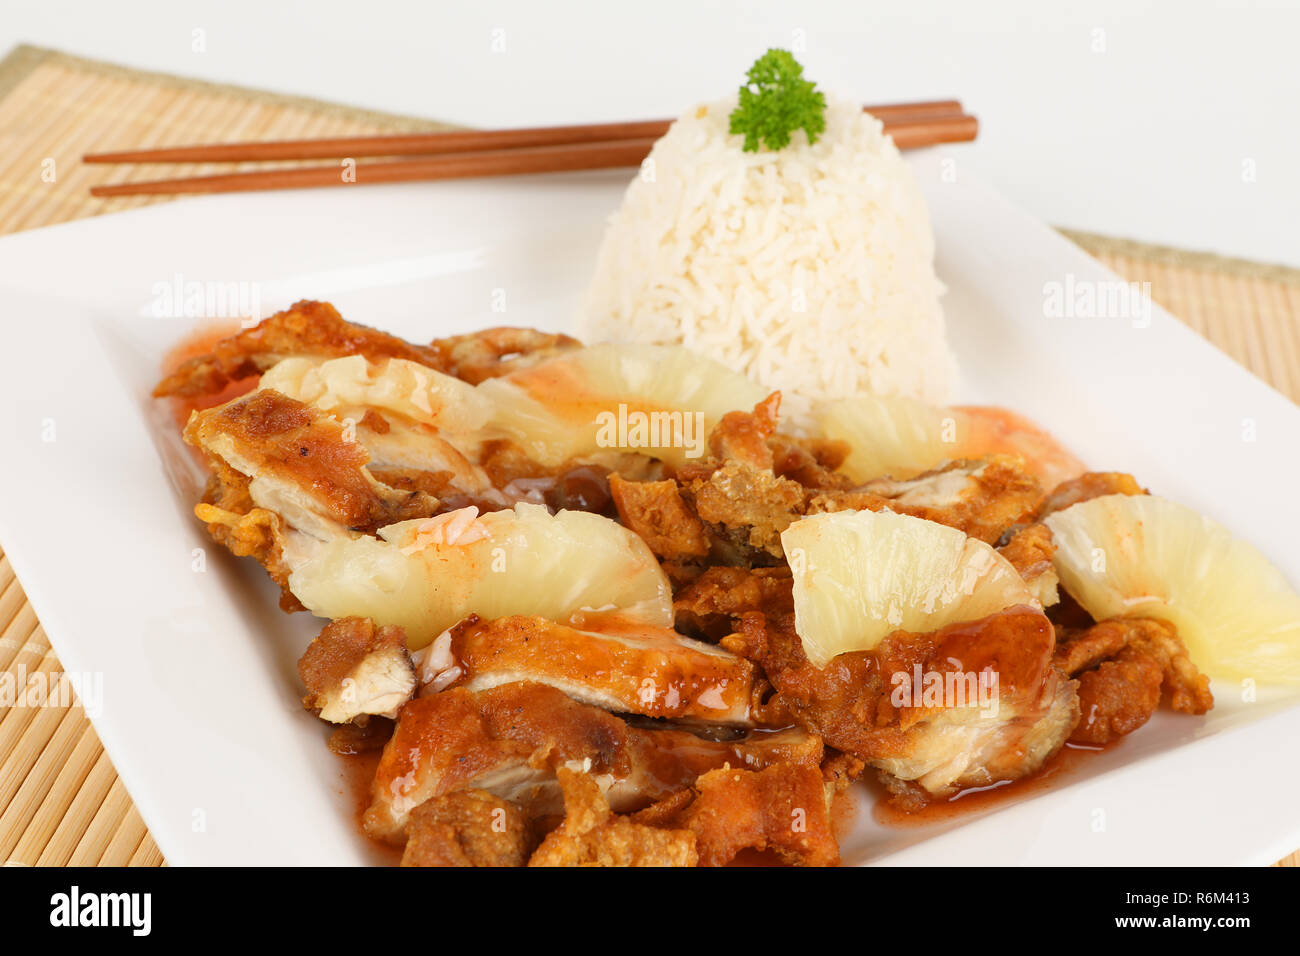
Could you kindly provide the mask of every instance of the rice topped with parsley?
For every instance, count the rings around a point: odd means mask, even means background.
[[[939,283],[933,268],[934,241],[924,200],[912,173],[879,121],[850,101],[825,101],[824,126],[811,144],[804,128],[794,129],[785,148],[745,151],[746,135],[731,132],[737,96],[687,112],[660,138],[608,225],[580,318],[580,332],[589,340],[683,345],[784,393],[783,417],[793,425],[806,424],[810,401],[871,393],[906,396],[941,405],[952,398],[957,368],[946,342]]]

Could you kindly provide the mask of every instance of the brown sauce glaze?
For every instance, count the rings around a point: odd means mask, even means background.
[[[1003,782],[984,787],[966,788],[946,799],[935,800],[922,808],[909,810],[899,805],[874,777],[864,777],[864,783],[873,797],[872,815],[876,822],[889,827],[920,827],[954,822],[1014,803],[1025,797],[1057,786],[1061,777],[1068,775],[1104,748],[1084,747],[1067,743],[1036,772],[1020,780]]]
[[[239,320],[217,320],[200,326],[182,339],[166,353],[161,364],[161,375],[165,377],[173,373],[188,360],[209,353],[217,342],[239,333],[243,327]],[[255,386],[258,377],[254,376],[228,383],[219,393],[188,398],[172,397],[167,399],[177,426],[182,429],[193,411],[220,405],[249,391]]]
[[[371,838],[366,833],[362,825],[363,814],[371,802],[371,786],[383,750],[377,749],[369,751],[353,753],[336,753],[342,769],[343,795],[351,797],[353,820],[358,832],[366,839],[367,843],[386,864],[395,866],[400,864],[402,850]]]

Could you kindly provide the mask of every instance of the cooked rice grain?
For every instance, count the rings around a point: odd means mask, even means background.
[[[946,343],[938,282],[933,269],[934,240],[922,194],[911,172],[879,122],[852,103],[829,101],[825,133],[811,146],[798,130],[790,147],[779,151],[742,152],[743,138],[726,131],[735,99],[696,109],[677,121],[658,143],[609,224],[580,318],[581,332],[589,341],[624,341],[684,345],[785,393],[784,418],[805,425],[810,401],[853,396],[864,391],[917,398],[937,405],[951,400],[957,369]]]

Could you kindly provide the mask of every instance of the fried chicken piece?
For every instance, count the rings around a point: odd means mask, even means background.
[[[289,588],[290,567],[284,558],[285,526],[278,515],[266,509],[254,508],[245,513],[231,512],[203,502],[195,506],[194,513],[205,525],[210,536],[236,556],[254,558],[265,568],[272,579],[282,589],[279,603],[282,610],[292,612],[306,609]]]
[[[193,413],[183,432],[185,440],[206,452],[214,461],[250,478],[246,491],[253,503],[279,515],[289,526],[322,539],[352,531],[365,532],[409,518],[429,516],[435,512],[438,503],[422,492],[396,490],[376,480],[366,467],[370,457],[362,445],[348,438],[343,425],[330,415],[272,390],[259,390],[217,407]]]
[[[1088,472],[1076,478],[1065,481],[1055,487],[1042,503],[1037,514],[1037,520],[1081,502],[1110,494],[1143,495],[1148,494],[1131,474],[1114,472]]]
[[[787,864],[810,866],[838,866],[838,847],[832,831],[828,794],[819,769],[804,765],[778,764],[760,771],[725,768],[703,774],[694,785],[698,795],[680,815],[677,824],[695,834],[700,866],[722,866],[732,861],[742,849],[772,850]]]
[[[255,506],[249,492],[250,479],[219,459],[210,459],[211,473],[201,502],[194,509],[196,516],[206,524],[209,535],[238,557],[252,557],[261,564],[281,589],[280,606],[286,612],[304,610],[303,604],[289,591],[288,581],[291,570],[284,558],[285,536],[288,529],[276,513]]]
[[[731,632],[733,622],[749,611],[760,611],[774,604],[784,606],[789,604],[792,578],[788,566],[749,569],[721,566],[714,566],[706,569],[693,581],[681,588],[675,596],[674,605],[675,624],[679,627],[687,627],[718,641]]]
[[[1194,666],[1172,623],[1152,618],[1116,618],[1103,621],[1061,643],[1056,654],[1057,663],[1068,673],[1079,676],[1082,718],[1071,739],[1079,743],[1102,744],[1135,730],[1145,723],[1163,700],[1178,712],[1202,715],[1214,706],[1208,678]]]
[[[1206,714],[1213,707],[1214,701],[1207,676],[1201,673],[1192,661],[1174,625],[1164,620],[1144,619],[1137,624],[1138,634],[1130,638],[1128,646],[1120,655],[1121,659],[1127,652],[1142,653],[1156,660],[1161,666],[1163,674],[1162,698],[1174,711],[1194,715]]]
[[[670,629],[630,623],[613,618],[598,619],[581,629],[534,616],[517,615],[486,621],[475,620],[437,637],[424,657],[421,671],[425,683],[437,689],[455,685],[477,690],[525,680],[555,687],[576,700],[615,712],[733,726],[754,726],[749,707],[754,696],[755,669],[751,662],[715,646],[687,638]]]
[[[861,776],[866,766],[866,762],[856,755],[842,752],[835,752],[821,764],[821,771],[824,780],[833,793],[840,793]]]
[[[436,339],[428,347],[437,357],[441,370],[472,384],[477,384],[487,379],[499,377],[557,356],[567,351],[582,347],[582,343],[567,335],[542,332],[536,329],[513,327],[495,327],[462,335]]]
[[[955,460],[906,481],[884,478],[876,479],[847,492],[828,491],[813,497],[807,510],[809,514],[847,510],[890,510],[947,525],[990,544],[997,542],[1006,529],[1029,520],[1042,500],[1043,492],[1037,480],[1023,466],[1021,460],[1008,456],[997,455],[984,459]]]
[[[773,459],[772,469],[778,477],[790,479],[809,489],[830,490],[842,490],[851,487],[852,483],[848,476],[838,471],[848,456],[851,447],[846,442],[837,440],[796,437],[777,432],[767,440]]]
[[[699,518],[715,526],[737,545],[777,558],[784,556],[779,534],[803,513],[807,492],[797,482],[778,477],[769,470],[762,470],[738,459],[730,459],[703,478],[693,477],[683,486]]]
[[[709,435],[709,453],[716,459],[723,461],[735,460],[758,470],[773,471],[773,453],[767,443],[776,431],[781,399],[780,392],[773,392],[750,412],[736,411],[726,413]]]
[[[1005,545],[996,550],[1009,561],[1029,587],[1035,597],[1044,608],[1053,606],[1059,602],[1059,579],[1053,564],[1055,549],[1051,532],[1045,525],[1034,523],[1015,531]]]
[[[299,674],[307,690],[303,706],[318,713],[321,719],[334,723],[347,723],[372,714],[395,719],[400,708],[413,696],[417,686],[416,672],[407,653],[404,629],[398,626],[377,627],[369,618],[348,617],[327,624],[309,646],[298,663]]]
[[[1125,619],[1111,619],[1090,627],[1078,634],[1063,634],[1058,642],[1054,657],[1057,663],[1066,674],[1072,677],[1118,654],[1127,645],[1131,630]]]
[[[526,865],[535,843],[530,822],[514,804],[481,790],[470,789],[450,793],[425,802],[412,812],[408,829],[408,838],[401,861],[402,867],[521,867]]]
[[[361,353],[370,359],[401,358],[442,371],[447,371],[443,357],[435,349],[418,346],[377,330],[345,321],[330,303],[303,300],[263,321],[256,326],[218,342],[209,353],[191,358],[160,382],[153,392],[155,397],[174,396],[190,398],[218,393],[230,382],[258,375],[287,356],[308,356],[331,358]]]
[[[1137,729],[1147,722],[1160,704],[1163,675],[1159,662],[1145,655],[1136,655],[1130,658],[1104,661],[1095,669],[1084,672],[1079,678],[1080,718],[1070,737],[1071,742],[1092,745],[1102,745]]]
[[[779,534],[802,513],[808,493],[798,482],[774,474],[774,456],[768,440],[775,434],[781,394],[775,391],[749,412],[734,411],[726,414],[709,435],[710,460],[678,469],[677,478],[687,506],[707,524],[712,540],[711,554],[716,561],[731,564],[771,563],[783,555]]]
[[[370,466],[369,471],[376,480],[394,489],[409,492],[420,492],[432,498],[440,498],[452,490],[455,473],[447,470],[431,471],[406,467],[380,467]],[[499,508],[508,507],[503,501]]]
[[[953,625],[929,634],[894,633],[872,650],[838,655],[822,669],[809,664],[795,629],[793,612],[770,606],[767,612],[744,613],[738,632],[723,640],[723,645],[760,663],[778,693],[778,700],[804,725],[827,743],[901,779],[914,780],[930,794],[946,795],[959,788],[1015,779],[1033,772],[1063,744],[1079,716],[1075,685],[1051,664],[1055,638],[1051,624],[1039,611],[1025,607],[1012,608],[979,621]],[[926,687],[943,689],[935,700],[925,693]]]
[[[689,867],[697,864],[694,833],[686,830],[662,829],[638,823],[628,817],[614,815],[596,780],[589,774],[561,766],[556,773],[563,794],[566,817],[562,824],[546,836],[527,864],[531,867],[601,866],[606,867]]]
[[[647,482],[630,482],[616,474],[609,477],[609,488],[621,522],[645,541],[655,555],[664,560],[675,561],[704,557],[709,553],[710,543],[701,519],[686,505],[674,480]]]
[[[532,683],[513,683],[474,693],[459,687],[409,701],[399,713],[397,727],[379,762],[363,824],[371,837],[400,844],[411,810],[428,799],[471,786],[513,801],[533,815],[556,812],[561,808],[554,768],[571,762],[590,763],[589,771],[601,779],[609,802],[617,811],[634,810],[691,784],[702,773],[725,765],[761,768],[777,761],[819,765],[823,753],[820,739],[798,728],[775,732],[758,732],[731,740],[711,741],[684,730],[637,727],[599,708],[579,703],[554,688]]]

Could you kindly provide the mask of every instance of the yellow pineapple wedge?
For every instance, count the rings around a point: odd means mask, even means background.
[[[556,358],[480,384],[478,391],[492,401],[495,410],[488,428],[521,445],[533,459],[547,465],[558,465],[573,458],[625,451],[640,452],[678,465],[705,454],[708,432],[728,411],[749,409],[766,396],[767,390],[717,363],[681,347],[607,344],[571,351]]]
[[[797,631],[810,662],[822,667],[837,654],[874,648],[879,641],[896,630],[927,632],[958,622],[976,620],[1015,605],[1040,606],[1014,567],[990,546],[955,529],[922,519],[888,512],[844,511],[807,517],[793,523],[780,537],[793,573]]]
[[[1260,552],[1213,521],[1184,506],[1156,496],[1107,495],[1077,504],[1045,518],[1057,545],[1055,565],[1063,586],[1096,620],[1125,615],[1157,617],[1175,624],[1195,664],[1211,676],[1274,683],[1300,683],[1300,597]]]
[[[814,408],[813,416],[825,437],[846,442],[852,450],[841,469],[855,481],[861,483],[884,475],[905,480],[949,460],[964,457],[970,426],[969,416],[959,410],[932,406],[910,398],[862,395],[853,398],[823,403]]]
[[[516,614],[538,615],[561,622],[584,610],[618,609],[627,620],[663,627],[672,627],[671,587],[653,554],[639,537],[605,516],[565,510],[553,515],[540,505],[520,504],[513,509],[478,515],[473,507],[428,519],[415,519],[381,528],[378,537],[338,538],[318,546],[292,569],[289,590],[315,615],[335,619],[348,616],[370,617],[379,625],[403,625],[410,649],[419,649],[472,612],[487,619]]]

